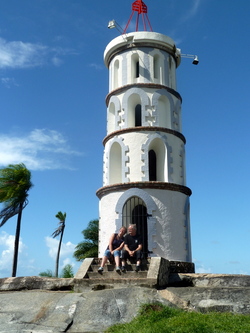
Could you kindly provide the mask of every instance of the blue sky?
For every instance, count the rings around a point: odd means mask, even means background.
[[[0,3],[0,167],[22,162],[31,170],[34,187],[30,190],[29,203],[23,213],[19,261],[17,276],[36,275],[47,269],[54,270],[58,239],[52,239],[51,235],[57,226],[55,215],[58,211],[67,212],[67,217],[60,262],[60,269],[67,263],[73,264],[75,272],[80,265],[72,257],[75,245],[83,240],[81,231],[86,228],[89,221],[98,217],[98,200],[94,192],[102,186],[102,141],[106,134],[106,114],[105,97],[108,92],[108,72],[103,63],[103,52],[109,41],[118,35],[118,31],[107,29],[108,20],[115,19],[124,28],[131,13],[131,1],[107,1],[65,0],[7,0]],[[171,36],[183,53],[198,54],[200,61],[199,66],[193,66],[190,59],[183,59],[177,71],[178,91],[183,99],[183,133],[186,139],[187,186],[192,189],[191,210],[192,251],[197,272],[237,274],[250,274],[249,243],[250,232],[249,213],[250,188],[249,165],[250,160],[249,139],[249,104],[250,70],[248,57],[250,53],[249,37],[250,33],[249,20],[250,4],[248,0],[229,0],[225,2],[213,0],[144,0],[148,7],[148,14],[153,30]],[[11,270],[16,218],[14,217],[0,229],[0,277],[10,276]]]

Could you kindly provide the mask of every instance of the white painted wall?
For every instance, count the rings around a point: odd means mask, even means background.
[[[145,184],[143,189],[132,187],[127,190],[122,189],[121,184],[135,182],[148,182],[148,152],[152,147],[158,155],[158,160],[161,170],[157,170],[160,177],[159,181],[179,185],[186,186],[185,165],[185,144],[177,132],[181,133],[181,99],[176,89],[176,68],[180,63],[180,55],[177,51],[173,40],[167,36],[153,32],[134,32],[117,37],[108,44],[105,50],[104,57],[105,64],[109,69],[109,102],[107,108],[107,139],[105,143],[103,165],[103,186],[116,185],[116,189],[102,196],[100,200],[99,249],[99,256],[101,257],[108,244],[111,233],[118,231],[122,224],[122,208],[129,198],[136,196],[144,202],[148,212],[152,216],[148,217],[148,247],[153,256],[160,256],[169,260],[191,262],[191,246],[189,208],[189,196],[181,192],[151,188]],[[149,126],[155,128],[154,132],[144,128],[142,132],[134,125],[134,109],[137,104],[141,104],[142,120],[142,127]],[[139,75],[137,78],[135,64],[139,59]],[[169,130],[177,131],[170,134]],[[130,129],[133,131],[118,131]],[[163,126],[167,131],[161,130]]]
[[[140,198],[142,192],[146,192],[153,200],[157,208],[152,212],[152,216],[148,220],[148,244],[149,250],[153,252],[150,256],[160,256],[169,260],[178,261],[184,261],[191,262],[192,260],[191,252],[190,225],[189,209],[188,202],[189,198],[184,193],[163,190],[150,189],[138,190],[138,195]],[[100,221],[99,244],[99,256],[102,256],[108,244],[108,241],[111,233],[117,231],[122,226],[121,211],[116,212],[112,207],[116,207],[118,200],[126,191],[120,191],[122,192],[111,193],[104,196],[100,201],[100,213],[101,217]]]

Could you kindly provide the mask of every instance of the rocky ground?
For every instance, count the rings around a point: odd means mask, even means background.
[[[102,332],[107,328],[116,323],[123,323],[131,321],[138,313],[141,304],[152,302],[159,302],[166,305],[179,307],[189,311],[227,311],[238,313],[250,314],[250,276],[234,275],[188,274],[176,274],[171,277],[168,287],[160,290],[150,287],[143,286],[130,284],[114,285],[92,284],[88,281],[76,279],[53,279],[37,277],[15,278],[0,279],[0,333],[51,333],[66,332],[73,333]]]

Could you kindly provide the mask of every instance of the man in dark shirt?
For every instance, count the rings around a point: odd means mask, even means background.
[[[136,258],[136,269],[137,273],[140,269],[141,259],[142,241],[141,236],[137,234],[136,224],[130,224],[128,228],[128,234],[125,236],[124,241],[124,250],[122,250],[122,266],[121,270],[125,272],[125,268],[126,260],[129,258]]]

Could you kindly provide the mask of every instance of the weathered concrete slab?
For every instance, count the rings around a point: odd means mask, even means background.
[[[85,278],[87,275],[87,273],[94,259],[95,258],[86,258],[82,263],[75,277],[75,278],[80,279]]]

